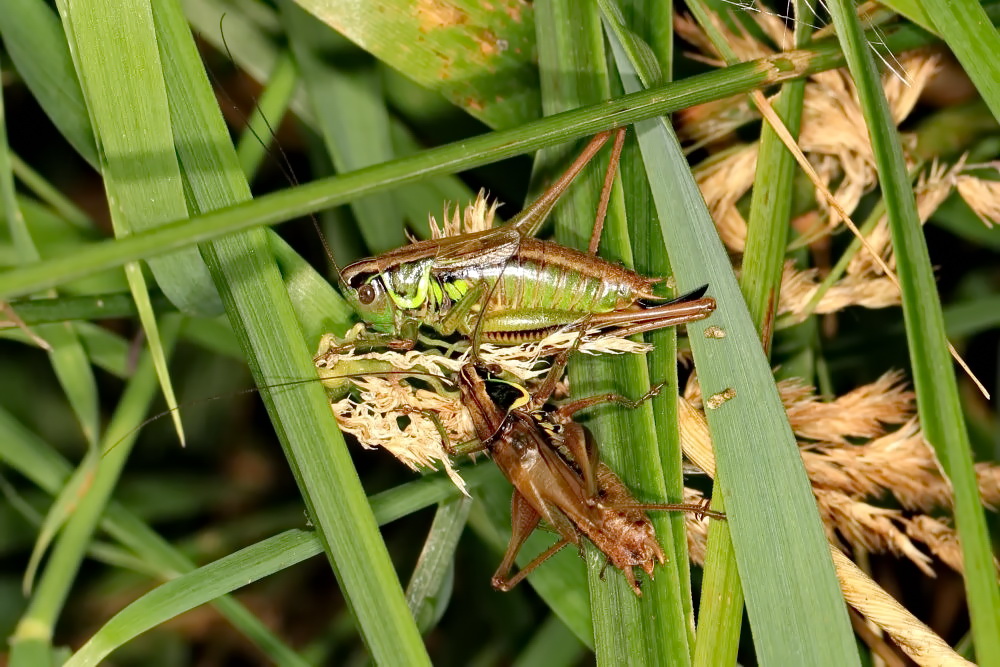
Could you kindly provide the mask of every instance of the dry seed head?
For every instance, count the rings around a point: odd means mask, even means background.
[[[372,360],[384,362],[397,371],[420,370],[444,377],[456,372],[471,360],[471,348],[464,342],[453,345],[427,337],[422,340],[441,349],[458,348],[460,353],[450,356],[432,351],[411,350],[406,352],[387,350],[375,352],[359,352],[352,346],[366,330],[363,323],[358,323],[342,338],[329,333],[322,337],[315,359],[323,374],[336,377],[338,368],[352,368],[352,362]],[[568,327],[552,333],[541,341],[516,345],[499,345],[484,343],[479,347],[480,360],[489,365],[499,366],[503,371],[521,380],[530,380],[546,373],[549,367],[542,359],[551,357],[574,346],[581,334]],[[651,345],[605,334],[595,329],[587,331],[577,347],[577,351],[586,354],[644,354],[652,349]]]
[[[747,229],[747,224],[736,204],[753,185],[759,144],[753,143],[726,152],[722,155],[710,158],[695,169],[695,178],[708,206],[723,241],[727,247],[736,252],[742,252],[745,248]]]
[[[700,148],[718,143],[725,144],[731,140],[731,135],[741,127],[759,118],[757,110],[751,106],[749,99],[745,94],[717,100],[679,110],[675,115],[677,122],[677,130],[681,139],[689,149]]]
[[[405,385],[398,379],[368,377],[356,380],[360,399],[345,398],[332,404],[332,409],[342,430],[353,434],[364,447],[371,448],[376,444],[386,449],[411,469],[434,468],[440,463],[453,482],[465,493],[465,484],[454,468],[445,450],[436,423],[423,412],[428,411],[435,414],[451,441],[456,444],[469,440],[473,432],[472,424],[457,398],[447,398],[433,392]]]
[[[452,209],[449,204],[445,202],[441,224],[433,216],[428,216],[432,239],[439,239],[492,228],[499,203],[495,199],[492,203],[488,202],[486,191],[482,189],[478,193],[476,199],[463,210],[457,203]]]
[[[953,666],[958,667],[972,667],[972,663],[959,656],[945,641],[909,612],[838,549],[831,546],[831,552],[838,580],[846,601],[868,620],[887,633],[902,650],[919,665],[929,667]]]
[[[913,413],[914,393],[907,388],[901,371],[889,371],[874,382],[857,388],[829,402],[821,401],[814,388],[794,379],[779,382],[779,390],[793,430],[799,437],[821,442],[848,444],[848,438],[872,438],[885,432],[884,424],[900,424],[908,420]]]
[[[919,220],[923,225],[955,189],[988,228],[1000,219],[1000,182],[981,179],[961,172],[967,169],[964,156],[951,166],[935,162],[921,176],[914,190]],[[887,218],[883,215],[867,238],[870,246],[877,251],[890,267],[895,268],[895,259],[892,250]],[[868,252],[861,252],[853,257],[847,266],[847,275],[861,278],[882,275],[882,271]],[[816,309],[822,313],[827,311]]]
[[[765,34],[782,50],[789,50],[794,49],[794,33],[789,27],[790,17],[769,11],[758,2],[742,0],[743,1],[731,3],[748,12]],[[807,21],[814,17],[806,17]],[[799,18],[794,20],[803,20]],[[819,27],[814,25],[813,28]]]
[[[881,497],[887,492],[892,494],[905,509],[929,511],[950,504],[952,496],[950,488],[942,475],[932,449],[927,446],[914,418],[896,429],[860,445],[829,445],[812,447],[803,452],[803,458],[813,474],[814,486],[837,489],[854,497]]]
[[[848,73],[842,69],[815,74],[806,85],[799,145],[808,156],[827,186],[840,179],[833,194],[847,212],[854,211],[862,195],[878,184],[874,159],[855,87]],[[937,68],[938,58],[917,52],[904,57],[902,66],[910,75],[905,86],[894,73],[887,74],[882,81],[892,115],[897,124],[909,114],[917,98]],[[837,225],[837,215],[829,211],[831,230]],[[826,210],[824,199],[816,196],[822,208]]]
[[[982,500],[985,506],[996,512],[1000,506],[1000,466],[985,462],[975,464],[975,470]]]
[[[908,510],[929,512],[938,509],[951,507],[953,494],[950,484],[942,472],[933,450],[926,441],[915,419],[911,419],[900,427],[860,445],[824,445],[810,448],[802,453],[808,469],[815,470],[814,484],[840,489],[854,496],[878,497],[890,492],[902,506]],[[1000,502],[1000,466],[984,462],[975,464],[981,499],[985,506],[994,509]]]
[[[853,81],[845,70],[833,70],[814,75],[806,85],[799,145],[808,156],[827,186],[839,180],[834,195],[846,211],[853,212],[862,196],[877,184],[877,175],[867,131]],[[904,55],[900,66],[909,74],[905,84],[893,72],[883,77],[883,85],[892,115],[897,125],[911,112],[917,98],[938,67],[938,57],[919,52]],[[837,227],[837,215],[826,210],[826,205],[822,197],[817,197],[821,207],[829,215],[831,231]],[[909,139],[904,134],[904,143],[909,143]]]
[[[1000,182],[991,180],[979,179],[968,175],[964,175],[957,178],[957,190],[962,198],[983,222],[985,226],[990,227],[1000,222]]]
[[[909,612],[842,553],[838,548],[830,546],[838,580],[847,602],[871,622],[888,634],[898,646],[919,665],[939,667],[943,665],[969,666],[973,664],[959,657],[946,642]],[[689,515],[686,521],[689,554],[693,562],[700,564],[704,562],[707,533],[707,524]],[[937,539],[932,538],[926,543],[938,555],[934,548],[943,549],[940,558],[947,563],[953,549],[958,556],[957,543],[951,544],[955,533],[943,525],[930,528],[944,528],[946,534]],[[906,528],[918,530],[925,521],[910,521]],[[685,503],[695,496],[685,489]],[[917,558],[926,557],[918,551]],[[933,519],[920,517],[934,523]]]
[[[946,524],[928,515],[916,515],[911,521],[907,522],[906,530],[909,537],[925,544],[933,555],[957,572],[963,573],[963,560],[958,536],[955,530]]]
[[[419,386],[450,385],[454,374],[469,361],[469,349],[455,358],[434,352],[414,350],[403,352],[391,351],[359,352],[351,345],[365,329],[359,324],[343,339],[331,335],[323,336],[316,358],[322,376],[344,387],[347,382],[353,388],[347,396],[332,403],[332,409],[342,430],[355,436],[365,448],[382,446],[410,468],[435,468],[440,464],[454,482],[464,491],[465,486],[447,456],[437,424],[429,415],[434,415],[451,443],[458,444],[476,438],[470,417],[462,404],[457,390],[428,391]],[[579,332],[559,331],[539,342],[515,346],[481,345],[479,358],[487,364],[498,366],[504,371],[523,381],[529,381],[547,372],[548,365],[538,361],[541,355],[547,357],[573,346],[579,336]],[[621,338],[589,332],[577,349],[591,354],[606,353],[640,353],[650,350],[650,346]],[[340,378],[346,369],[369,368],[373,362],[382,371],[392,371],[397,374],[380,376],[374,371],[358,377]],[[440,381],[427,377],[426,373],[441,377]]]
[[[913,415],[915,395],[903,384],[900,373],[888,373],[871,384],[862,386],[832,401],[823,403],[816,397],[814,389],[799,381],[781,381],[778,387],[793,429],[799,438],[804,463],[831,539],[876,552],[890,552],[908,558],[931,576],[929,557],[918,544],[953,568],[961,561],[954,530],[947,524],[924,513],[951,506],[953,494],[931,447],[927,444]],[[704,414],[695,407],[702,401],[696,380],[691,379],[679,404],[681,440],[687,457],[710,475],[715,474],[711,440]],[[988,507],[1000,504],[1000,466],[982,462],[976,466],[982,500]],[[905,510],[878,508],[868,502],[867,498],[883,498],[890,493]],[[868,439],[860,444],[852,444],[857,439]]]
[[[699,565],[704,564],[707,536],[710,519],[706,517],[701,517],[693,513],[685,513],[685,522],[689,555],[690,560]],[[700,491],[686,487],[683,492],[684,504],[699,505],[704,503],[705,497]]]
[[[506,371],[522,379],[528,379],[540,376],[548,370],[548,364],[540,365],[539,359],[551,357],[574,346],[580,336],[579,332],[568,328],[554,332],[539,342],[510,346],[484,344],[480,346],[480,353],[485,361],[499,365]],[[576,348],[577,352],[593,355],[604,354],[643,354],[653,349],[652,345],[634,341],[626,338],[604,334],[597,330],[588,330]]]
[[[731,25],[724,22],[714,13],[707,14],[713,24],[714,29],[724,36],[725,40],[736,55],[738,59],[743,61],[766,57],[773,54],[774,50],[768,45],[760,41],[741,27],[738,32],[733,30]],[[674,29],[681,38],[697,48],[700,53],[688,54],[693,58],[708,62],[718,67],[725,66],[724,59],[692,16],[686,14],[676,13],[674,19]],[[777,21],[777,17],[766,16],[753,12],[752,17],[760,24]]]
[[[720,140],[747,123],[759,119],[759,113],[752,108],[746,95],[741,95],[711,102],[682,110],[677,115],[680,121],[678,130],[682,139],[700,146]],[[675,13],[674,26],[676,34],[696,48],[697,52],[685,52],[688,57],[715,67],[725,67],[724,59],[695,20],[687,14]],[[723,22],[714,14],[709,14],[715,29],[722,35],[739,60],[746,61],[773,56],[774,50],[741,28],[737,33],[733,31],[730,24]],[[765,12],[758,11],[753,3],[740,3],[739,8],[751,11],[751,15],[778,44],[788,44],[788,32],[781,17]]]
[[[898,556],[905,556],[928,576],[935,577],[930,557],[920,551],[896,523],[906,524],[906,520],[900,511],[875,507],[837,491],[814,489],[828,538],[833,544],[839,544],[838,533],[853,547],[876,553],[890,552]]]
[[[877,176],[866,128],[853,82],[844,70],[814,74],[806,84],[800,145],[826,185],[837,183],[834,195],[846,211],[853,211],[863,195],[877,185]],[[731,250],[742,252],[745,242],[745,223],[735,204],[751,189],[755,167],[756,145],[751,143],[745,150],[734,149],[722,159],[727,164],[717,165],[718,156],[714,156],[696,170],[700,186],[724,241]],[[682,136],[700,146],[760,116],[747,108],[745,95],[688,110],[681,117]],[[884,86],[892,115],[898,124],[910,113],[918,97],[938,66],[938,57],[919,52],[905,55],[898,67],[907,73],[905,79],[893,71],[885,77]],[[771,54],[769,47],[752,43],[752,38],[744,33],[736,35],[716,21],[717,26],[743,60]],[[689,18],[677,17],[677,31],[682,37],[714,57],[718,55],[698,26]],[[788,31],[780,17],[756,11],[752,16],[774,40],[780,43]],[[827,232],[831,232],[839,226],[837,217],[820,203],[829,220]]]
[[[957,183],[958,176],[964,167],[964,157],[956,163],[950,166],[935,161],[926,172],[922,173],[914,189],[919,221],[924,224],[945,200]],[[895,268],[895,260],[891,248],[891,241],[887,217],[883,215],[866,238],[869,244],[886,262],[890,267]],[[859,252],[850,261],[847,268],[848,275],[863,277],[884,275],[882,270],[869,252]]]
[[[794,262],[790,260],[785,264],[779,298],[778,315],[789,315],[793,321],[800,322],[812,314],[825,314],[837,312],[851,306],[861,306],[869,308],[882,308],[899,304],[900,295],[898,290],[888,277],[861,277],[849,275],[835,282],[824,293],[816,307],[810,311],[809,305],[820,286],[819,270],[814,268],[801,271],[794,269]]]
[[[348,331],[344,338],[328,333],[322,337],[314,359],[318,367],[324,370],[324,374],[336,376],[338,368],[351,367],[351,362],[368,360],[381,361],[398,371],[419,370],[444,377],[450,372],[455,372],[465,363],[460,359],[452,359],[443,355],[414,350],[403,352],[388,350],[363,353],[356,350],[353,345],[366,330],[364,323],[358,323]]]

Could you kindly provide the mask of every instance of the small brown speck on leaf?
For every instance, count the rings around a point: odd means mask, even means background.
[[[712,395],[705,400],[705,408],[712,410],[717,409],[736,396],[736,390],[730,387],[722,391]]]
[[[721,339],[726,337],[726,331],[720,327],[714,325],[707,327],[704,331],[704,337],[711,339]]]
[[[415,12],[419,22],[419,27],[422,32],[462,25],[468,22],[468,16],[465,11],[445,0],[418,0],[415,6]]]
[[[499,55],[504,50],[501,46],[500,42],[505,40],[499,40],[494,32],[488,29],[480,30],[476,38],[476,41],[483,56],[489,58]]]
[[[508,0],[504,9],[504,10],[513,21],[520,23],[522,20],[522,12],[527,3],[523,0]]]

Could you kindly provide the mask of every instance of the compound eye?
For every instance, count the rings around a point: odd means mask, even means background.
[[[369,305],[374,302],[377,295],[377,291],[373,285],[368,283],[361,286],[357,291],[359,302],[365,305]]]

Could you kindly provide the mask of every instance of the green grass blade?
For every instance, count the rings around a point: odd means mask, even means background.
[[[101,146],[102,168],[112,214],[119,236],[155,227],[163,222],[188,217],[176,156],[171,143],[171,128],[160,56],[157,50],[150,6],[143,0],[134,0],[126,5],[112,2],[96,2],[63,7],[64,21],[84,95]],[[215,315],[222,310],[203,261],[194,248],[149,262],[161,288],[181,310],[192,314]]]
[[[109,1],[69,7],[64,3],[60,7],[84,96],[101,148],[99,158],[116,235],[124,236],[171,219],[188,216],[175,153],[170,145],[170,123],[149,5],[143,0],[136,0],[126,8]],[[217,315],[220,305],[198,250],[191,248],[149,262],[160,287],[181,310],[194,314]],[[138,264],[128,264],[125,269],[160,380],[180,441],[184,442],[183,430],[144,277]],[[108,63],[131,63],[137,70],[122,66],[104,65]],[[123,132],[122,127],[137,129]],[[124,21],[116,21],[120,13]]]
[[[233,62],[249,73],[254,80],[264,82],[275,70],[277,62],[281,56],[280,51],[269,32],[278,26],[277,12],[269,7],[271,14],[266,26],[261,23],[259,15],[238,10],[235,3],[228,0],[183,0],[181,4],[190,25],[200,37],[223,54],[229,53]]]
[[[427,655],[351,461],[320,384],[307,383],[263,390],[276,380],[311,377],[315,372],[307,345],[262,229],[215,242],[206,248],[206,256],[236,332],[304,498],[309,514],[374,659],[389,664],[425,664]],[[249,191],[184,19],[175,3],[160,3],[155,14],[158,42],[165,55],[167,89],[176,146],[194,204],[200,210],[210,210],[249,198]]]
[[[393,187],[482,165],[660,114],[669,113],[688,106],[741,93],[840,65],[843,60],[834,44],[824,44],[792,61],[785,57],[747,63],[693,77],[603,103],[543,118],[513,129],[487,134],[332,178],[324,179],[272,194],[139,235],[81,248],[71,256],[49,260],[0,274],[0,298],[11,298],[44,289],[94,272],[261,225],[274,224]],[[887,46],[895,51],[926,45],[932,41],[931,36],[905,25],[885,34]]]
[[[342,334],[353,324],[354,312],[335,289],[307,262],[290,247],[287,243],[271,230],[267,230],[270,247],[273,252],[304,336],[307,341],[317,341],[326,333]]]
[[[882,4],[886,7],[890,8],[927,30],[933,32],[935,28],[933,19],[927,13],[920,0],[888,0]]]
[[[18,206],[24,217],[25,224],[31,231],[31,237],[43,259],[70,253],[73,249],[102,238],[94,229],[94,225],[88,220],[85,229],[78,225],[68,221],[34,198],[18,195],[17,200]],[[126,284],[123,273],[118,268],[86,276],[65,286],[65,293],[112,291],[126,289]],[[13,240],[4,232],[5,241],[0,247],[0,263],[5,269],[22,264],[23,257],[14,249]],[[6,231],[6,225],[0,228]]]
[[[0,457],[8,465],[50,494],[56,494],[65,486],[71,474],[70,465],[57,452],[15,420],[6,411],[0,410]],[[155,569],[159,579],[167,579],[194,569],[194,565],[189,558],[171,546],[125,507],[113,501],[108,506],[100,525],[103,530],[140,558],[147,568]],[[278,664],[296,664],[297,655],[283,644],[255,617],[235,600],[221,597],[213,602],[229,620]]]
[[[49,345],[48,354],[53,368],[82,429],[86,442],[91,449],[96,447],[99,426],[97,386],[89,361],[73,327],[68,324],[52,324],[38,328],[34,333]],[[11,155],[7,139],[6,118],[3,96],[0,92],[0,198],[18,262],[25,263],[39,260],[40,254],[18,203],[13,177]],[[44,549],[44,545],[39,541],[38,556]],[[26,575],[26,582],[32,578]]]
[[[655,580],[643,582],[643,596],[638,599],[619,572],[600,577],[607,558],[588,544],[587,558],[597,660],[606,664],[624,664],[637,657],[645,664],[687,664],[691,658],[677,565],[674,559],[657,569]],[[544,112],[548,114],[609,98],[611,94],[600,18],[596,4],[554,1],[536,6],[536,24]],[[652,409],[646,404],[632,411],[611,407],[598,411],[589,423],[602,456],[637,497],[647,502],[673,502],[666,493]],[[638,397],[651,387],[644,359],[630,355],[611,359],[574,359],[570,369],[571,384],[577,397],[611,392]],[[582,174],[554,212],[557,239],[569,246],[587,248],[606,166],[606,151]],[[622,190],[620,186],[613,193],[601,245],[601,256],[633,265]],[[670,523],[663,515],[652,517],[659,540],[669,554],[674,552]],[[556,167],[572,154],[563,147],[540,158],[547,175],[554,176]]]
[[[100,326],[85,322],[77,323],[77,328],[80,339],[92,363],[96,366],[118,377],[125,378],[131,371],[129,344],[119,336]]]
[[[697,636],[694,651],[693,664],[697,667],[736,663],[743,618],[744,596],[731,534],[727,526],[720,522],[712,522],[709,527],[705,551],[705,566],[700,599]],[[718,485],[714,485],[711,509],[726,512],[725,500]]]
[[[514,667],[568,667],[579,664],[584,656],[585,647],[557,616],[552,615],[542,624],[514,663]]]
[[[765,664],[858,664],[857,652],[808,479],[755,330],[735,280],[729,261],[674,135],[662,118],[636,124],[644,159],[658,209],[665,242],[681,291],[708,282],[719,307],[709,320],[688,325],[689,336],[705,397],[733,388],[736,396],[708,414],[731,529],[759,661]],[[643,87],[626,51],[616,37],[611,42],[626,91]],[[702,332],[708,324],[725,329],[725,339],[706,339]]]
[[[148,341],[148,346],[153,356],[153,362],[160,380],[161,388],[169,410],[171,419],[173,423],[181,445],[185,446],[186,440],[175,393],[171,381],[156,317],[152,305],[145,277],[139,264],[134,261],[125,265],[125,271],[136,305],[137,313]]]
[[[46,114],[67,140],[90,165],[97,168],[98,161],[95,138],[62,26],[50,7],[44,0],[9,0],[0,14],[0,32],[6,49],[23,79]]]
[[[39,200],[67,222],[84,231],[91,231],[94,225],[89,218],[78,206],[20,158],[15,153],[11,152],[11,166],[16,178]]]
[[[151,357],[147,354],[129,383],[106,434],[96,473],[57,541],[38,584],[35,594],[12,639],[11,665],[28,667],[33,665],[38,645],[51,643],[55,626],[97,525],[118,479],[138,432],[134,428],[142,419],[155,392],[156,376]],[[164,323],[164,343],[168,349],[172,346],[181,322],[177,317]]]
[[[795,160],[768,123],[764,123],[761,134],[740,283],[750,314],[766,352],[770,353],[787,243],[796,170]],[[727,525],[718,523],[711,526],[706,552],[710,557],[703,582],[700,624],[703,631],[696,647],[695,663],[699,665],[724,664],[735,661],[741,632],[744,600],[732,538]],[[800,125],[805,81],[786,82],[774,107],[793,137],[797,137]],[[796,22],[795,47],[806,48],[811,34],[809,22]],[[701,25],[706,27],[714,25],[698,2],[692,8]],[[717,485],[713,501],[713,508],[724,512],[724,499]],[[804,2],[795,7],[795,16],[806,16]],[[716,44],[722,54],[728,51],[728,43]]]
[[[277,15],[254,22],[228,4],[199,0],[185,4],[186,14],[203,38],[224,53],[251,76],[263,80],[271,68],[275,68],[267,80],[268,86],[259,103],[262,109],[270,104],[269,91],[277,83],[285,86],[284,55],[279,55],[276,47],[265,32],[278,24]],[[443,177],[401,188],[392,194],[410,227],[419,238],[428,238],[427,214],[440,215],[443,202],[470,202],[474,195],[461,179],[454,177]],[[393,152],[398,155],[416,154],[420,147],[412,132],[394,117],[389,118]],[[313,112],[313,105],[303,89],[282,91],[290,95],[289,103],[299,119],[314,129],[318,129],[318,118]],[[256,153],[261,151],[260,141],[250,133],[244,133],[238,151]],[[251,125],[260,137],[268,135],[262,123],[258,123],[260,116],[256,113],[251,116]],[[326,232],[336,256],[340,251],[350,258],[350,250],[334,243],[332,235]],[[273,125],[282,114],[272,108],[265,114]],[[225,20],[221,22],[227,36],[228,50],[221,38],[219,18],[225,14]],[[348,53],[345,57],[349,60],[357,56]]]
[[[397,189],[394,194],[406,220],[415,234],[420,238],[429,238],[428,215],[438,218],[442,214],[444,203],[452,204],[470,202],[475,198],[475,194],[466,183],[456,176],[444,176]],[[390,128],[394,150],[397,155],[410,155],[419,151],[420,145],[410,130],[398,122],[392,122]]]
[[[262,7],[258,2],[254,7],[256,12],[246,12],[232,0],[183,0],[184,12],[190,24],[202,40],[210,44],[258,82],[267,82],[286,51],[285,45],[277,44],[272,33],[281,26],[277,13],[272,7]],[[313,122],[312,109],[301,89],[294,92],[291,101],[291,107],[300,118]]]
[[[453,581],[455,549],[466,525],[472,501],[470,497],[460,497],[439,506],[406,590],[407,603],[422,632],[425,632],[437,624],[448,605],[451,595]]]
[[[996,57],[1000,50],[1000,36],[987,15],[981,3],[976,0],[920,0],[917,4],[928,15],[948,46],[955,55],[996,118],[1000,120],[1000,65]],[[838,23],[838,34],[841,29]]]
[[[133,317],[137,314],[135,304],[129,292],[116,292],[83,296],[61,296],[17,301],[10,303],[12,307],[25,324],[31,325],[78,320],[92,320]],[[157,291],[151,294],[151,301],[156,312],[168,312],[174,308],[163,294]]]
[[[99,418],[97,385],[91,366],[91,362],[75,328],[67,323],[55,323],[36,326],[33,331],[50,345],[49,357],[51,364],[81,427],[83,435],[89,446],[95,446],[98,433]]]
[[[932,445],[953,488],[955,521],[960,537],[970,615],[978,660],[983,664],[1000,664],[1000,597],[990,539],[984,516],[957,384],[948,350],[943,317],[933,269],[918,215],[897,131],[889,110],[877,71],[856,19],[845,1],[831,2],[833,16],[858,92],[872,144],[893,242],[920,421],[926,439]],[[970,32],[964,38],[989,43],[990,38]]]
[[[84,496],[98,469],[100,461],[100,453],[96,447],[86,454],[67,482],[58,493],[39,527],[38,535],[33,546],[22,580],[22,589],[25,595],[31,595],[35,582],[35,577],[44,555],[60,530],[71,517],[76,508],[80,498]]]
[[[292,530],[233,554],[184,576],[162,585],[130,605],[107,623],[66,663],[65,667],[84,667],[98,664],[115,649],[146,630],[163,623],[185,611],[266,576],[285,567],[321,553],[322,547],[311,531]]]
[[[683,462],[678,426],[677,401],[678,373],[676,327],[646,334],[646,340],[656,348],[646,356],[651,382],[666,384],[664,390],[650,400],[658,443],[667,499],[671,502],[682,502],[684,497]],[[629,133],[622,156],[621,168],[630,238],[636,269],[644,276],[671,276],[672,272],[659,229],[658,218],[635,134]],[[646,56],[651,66],[660,72],[659,84],[671,80],[673,55],[672,5],[658,0],[629,0],[620,4],[619,8],[630,26],[641,32],[642,39],[649,48]],[[668,523],[673,534],[672,551],[666,552],[678,569],[678,593],[683,609],[684,626],[688,633],[688,643],[693,647],[695,626],[691,585],[691,572],[687,538],[686,517],[680,513],[667,513],[660,519]],[[611,77],[616,94],[621,94],[620,83],[616,77]]]
[[[744,596],[734,549],[728,523],[714,522],[709,526],[698,621],[699,629],[694,648],[693,665],[729,664],[736,661],[743,620]],[[708,18],[708,10],[702,2],[691,2],[688,7],[713,44],[726,59],[728,65],[738,61],[731,56],[729,46],[720,37],[721,33]],[[635,38],[631,38],[624,28],[609,18],[611,12],[605,9],[607,24],[615,29],[620,44],[626,49],[632,62],[639,62],[640,51],[637,47]],[[713,486],[712,509],[725,512],[725,498],[720,485]],[[775,245],[784,248],[783,236],[775,239]],[[651,71],[645,75],[647,85],[653,81]],[[797,80],[784,85],[802,85]]]
[[[392,159],[393,155],[389,126],[389,119],[382,88],[381,73],[374,63],[345,58],[354,48],[349,42],[289,0],[282,3],[282,16],[291,40],[291,45],[318,122],[318,129],[338,172],[347,172]],[[364,240],[372,254],[378,254],[405,244],[401,214],[394,199],[394,193],[385,192],[353,201],[351,206]],[[351,63],[350,69],[335,66],[338,61]]]
[[[524,3],[505,0],[493,4],[459,0],[443,4],[416,5],[408,0],[382,0],[360,4],[346,0],[298,0],[299,5],[363,48],[423,86],[436,91],[491,127],[507,127],[538,115],[539,103],[531,59],[534,48],[532,8]]]
[[[971,336],[991,329],[1000,328],[1000,296],[986,296],[957,303],[950,306],[943,311],[947,330],[947,335],[951,338],[962,338]]]
[[[702,582],[703,593],[698,622],[700,628],[696,638],[691,598],[685,519],[684,515],[671,515],[675,544],[675,554],[684,587],[682,601],[688,604],[685,609],[693,662],[699,660],[699,652],[710,646],[717,656],[731,654],[730,661],[734,660],[742,618],[742,594],[725,522],[711,522],[710,535],[723,534],[730,553],[708,544],[705,573]],[[676,331],[666,332],[656,332],[647,338],[658,346],[650,356],[649,364],[655,380],[667,382],[668,389],[652,400],[667,480],[669,499],[683,499],[682,461],[677,408],[677,394]],[[633,50],[633,57],[646,61],[650,76],[659,73],[658,81],[662,81],[669,61],[663,45],[665,38],[650,31],[648,22],[642,14],[629,16],[626,28],[626,13],[633,9],[628,3],[621,7],[600,2],[606,25],[619,34],[619,38]],[[669,258],[665,249],[658,216],[641,154],[636,154],[633,165],[623,163],[623,172],[627,175],[630,168],[640,171],[632,177],[642,181],[641,195],[646,209],[633,227],[642,240],[632,242],[647,258],[640,267],[648,275],[671,275]],[[729,574],[725,595],[711,598],[711,587],[720,572]],[[722,494],[716,487],[712,506],[723,512]],[[636,206],[631,200],[639,194],[635,186],[627,203]],[[658,54],[650,44],[661,44]],[[643,36],[631,31],[632,28],[643,31]]]
[[[132,603],[109,621],[75,654],[67,666],[79,667],[96,664],[110,653],[138,635],[196,607],[323,552],[323,546],[315,531],[290,530],[252,545],[165,583]],[[384,524],[437,502],[443,502],[460,496],[457,488],[441,474],[406,484],[371,498],[371,505],[379,523]],[[468,470],[465,478],[472,488],[491,471],[484,466]]]

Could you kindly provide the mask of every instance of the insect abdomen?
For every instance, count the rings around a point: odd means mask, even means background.
[[[501,342],[533,339],[559,327],[574,323],[591,313],[603,313],[628,308],[641,298],[658,298],[650,291],[654,280],[586,253],[536,239],[524,239],[516,254],[506,263],[465,269],[442,277],[443,289],[454,298],[459,291],[463,295],[476,283],[485,282],[486,315],[483,324],[483,333],[486,339]],[[470,334],[479,315],[478,308],[460,330]]]

